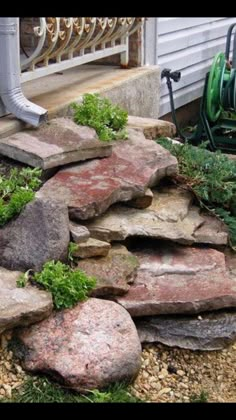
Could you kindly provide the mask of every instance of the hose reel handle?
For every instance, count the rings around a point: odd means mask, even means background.
[[[226,61],[229,61],[230,48],[232,32],[234,28],[236,25],[236,23],[234,23],[230,25],[228,31],[227,30],[226,46],[225,55]],[[235,31],[234,39],[233,56],[233,62],[235,58],[235,62],[236,60],[236,33]]]

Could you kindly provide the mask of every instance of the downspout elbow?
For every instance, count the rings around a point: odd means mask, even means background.
[[[47,120],[47,110],[27,100],[22,91],[21,87],[17,87],[4,93],[0,92],[0,95],[3,103],[7,110],[13,114],[18,118],[36,127],[40,125],[43,122]]]
[[[21,87],[20,72],[21,74],[20,63],[19,38],[19,18],[14,18],[10,17],[4,18],[0,17],[0,97],[7,111],[12,113],[18,118],[34,126],[38,126],[39,124],[47,119],[47,110],[33,103],[26,99],[22,91]]]

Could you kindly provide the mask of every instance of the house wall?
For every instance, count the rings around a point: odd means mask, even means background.
[[[236,18],[192,18],[188,18],[149,18],[145,25],[144,34],[144,64],[149,65],[159,65],[162,69],[166,67],[172,70],[180,70],[182,75],[181,80],[177,83],[173,82],[173,88],[176,109],[200,97],[202,93],[205,76],[211,65],[214,55],[218,52],[225,51],[226,36],[229,25],[236,22]],[[165,80],[162,80],[160,91],[160,117],[170,112],[170,107],[168,91]]]

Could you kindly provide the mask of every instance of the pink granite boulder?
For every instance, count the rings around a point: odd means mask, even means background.
[[[16,352],[22,359],[24,368],[29,371],[46,373],[57,379],[69,388],[79,392],[86,392],[86,390],[103,388],[114,382],[133,380],[138,373],[141,363],[141,346],[135,326],[128,312],[115,302],[91,298],[85,302],[79,304],[72,309],[56,312],[47,319],[31,327],[18,330],[18,346]]]

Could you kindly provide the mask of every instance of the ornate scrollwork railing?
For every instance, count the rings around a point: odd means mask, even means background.
[[[21,71],[22,82],[40,77],[82,64],[119,53],[121,57],[121,65],[128,65],[128,37],[143,25],[144,18],[140,18],[126,17],[122,18],[112,17],[51,17],[41,17],[39,18],[20,18]],[[27,19],[28,40],[30,36],[30,42],[25,42],[23,29],[24,19]]]

